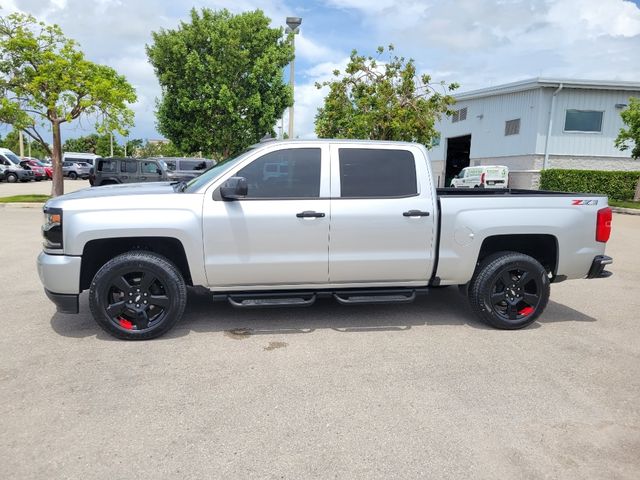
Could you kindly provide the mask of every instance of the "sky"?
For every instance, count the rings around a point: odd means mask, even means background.
[[[60,25],[67,36],[76,40],[90,60],[113,67],[135,86],[139,100],[132,107],[135,113],[135,125],[128,138],[162,138],[155,126],[155,99],[160,96],[160,88],[145,53],[145,45],[151,43],[151,32],[178,27],[180,21],[187,19],[190,8],[226,8],[235,13],[261,8],[272,20],[272,26],[284,26],[286,16],[302,16],[301,32],[296,37],[295,112],[295,137],[314,138],[314,117],[327,91],[315,88],[315,83],[330,79],[334,69],[343,69],[353,48],[366,55],[373,55],[378,45],[393,44],[398,55],[414,59],[420,73],[429,73],[434,81],[458,82],[461,92],[536,77],[554,77],[588,79],[640,81],[640,0],[311,0],[307,1],[277,0],[206,0],[202,1],[162,0],[0,0],[0,16],[15,11],[29,13],[41,20]],[[92,121],[72,123],[63,130],[63,140],[93,132]],[[0,133],[7,132],[6,127],[0,127]],[[285,131],[288,119],[285,113]]]

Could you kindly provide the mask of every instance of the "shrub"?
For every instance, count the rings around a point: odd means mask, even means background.
[[[544,190],[604,194],[612,199],[621,200],[633,200],[637,182],[640,178],[640,171],[609,171],[587,170],[549,169],[541,172],[541,177],[540,188]]]

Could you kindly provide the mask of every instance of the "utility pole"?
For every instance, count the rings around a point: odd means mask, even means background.
[[[113,134],[114,133],[110,132],[110,157],[113,157]]]
[[[19,153],[21,158],[24,157],[24,143],[23,134],[21,130],[19,130]]]
[[[295,35],[299,34],[302,21],[302,17],[287,17],[286,20],[287,28],[284,32],[289,33],[293,33],[292,42],[294,57],[290,64],[290,83],[293,99],[295,101],[294,91],[295,71]],[[289,139],[294,139],[294,106],[293,103],[289,108],[289,122],[288,133]]]

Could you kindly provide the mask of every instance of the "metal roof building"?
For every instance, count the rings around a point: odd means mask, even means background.
[[[630,96],[640,96],[640,82],[578,80],[537,78],[468,92],[455,95],[457,102],[454,115],[442,118],[437,127],[441,134],[439,143],[431,148],[430,153],[439,186],[443,186],[464,167],[471,165],[506,165],[510,170],[510,185],[519,188],[537,188],[542,168],[564,168],[610,170],[640,170],[640,161],[630,159],[630,151],[620,151],[614,145],[614,141],[623,125],[619,112],[628,105]]]

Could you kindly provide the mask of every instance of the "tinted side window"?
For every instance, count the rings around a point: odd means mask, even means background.
[[[137,173],[137,161],[135,160],[128,160],[124,161],[121,161],[120,167],[120,171],[124,173]]]
[[[356,197],[396,197],[417,195],[417,183],[414,157],[409,151],[403,150],[371,149],[350,148],[348,149],[339,149],[341,197],[351,198]]]
[[[255,160],[251,164],[239,171],[236,176],[246,177],[249,188],[247,198],[319,198],[320,188],[321,160],[321,150],[317,148],[302,148],[300,149],[288,149],[269,153]],[[272,170],[275,164],[276,171]]]
[[[206,162],[199,160],[180,160],[179,163],[179,170],[187,171],[200,170],[204,170],[206,167]]]
[[[97,171],[112,173],[116,171],[116,166],[115,162],[106,160],[101,160],[98,162]]]

